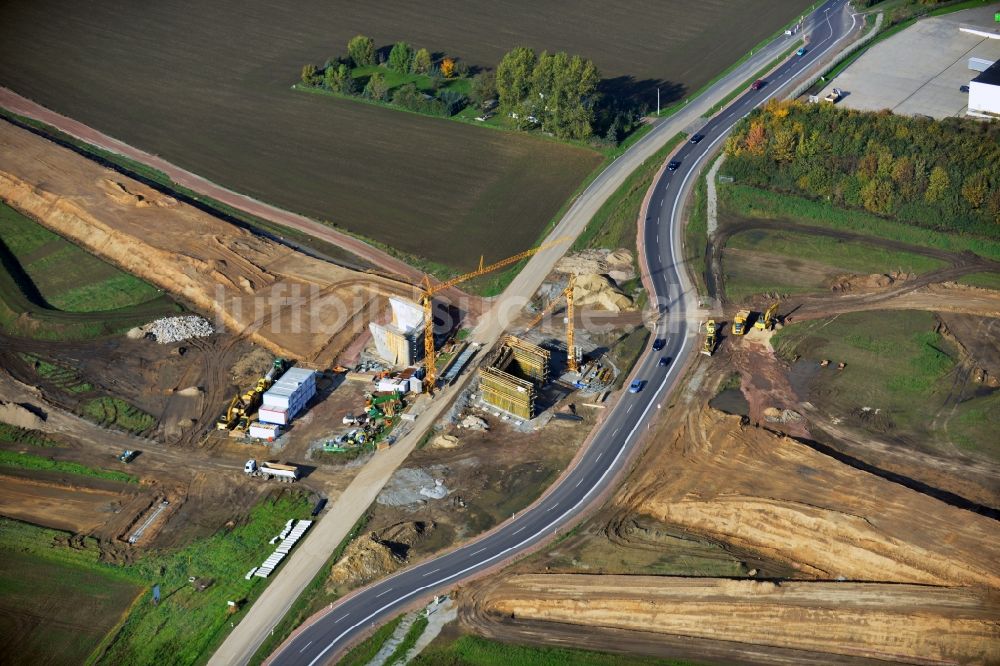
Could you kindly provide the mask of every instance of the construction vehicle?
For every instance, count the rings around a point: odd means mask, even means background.
[[[717,331],[716,322],[711,319],[707,321],[705,330],[706,336],[701,353],[708,356],[712,356],[713,355],[716,343],[716,335]]]
[[[541,251],[567,241],[568,237],[561,237],[553,241],[512,256],[489,265],[484,265],[484,260],[481,256],[479,267],[475,270],[436,284],[431,284],[429,276],[425,274],[423,279],[421,301],[424,312],[424,362],[426,373],[423,385],[425,392],[433,393],[436,388],[437,374],[434,338],[433,299],[435,294],[458,284],[516,263]]]
[[[244,470],[245,474],[252,477],[262,478],[266,480],[275,479],[282,482],[286,482],[290,483],[298,480],[299,476],[298,468],[294,465],[263,461],[259,465],[255,459],[250,459],[245,463]]]
[[[572,373],[578,373],[579,369],[577,356],[575,348],[574,329],[574,303],[575,275],[570,275],[567,286],[562,292],[548,303],[529,323],[525,330],[528,331],[534,328],[552,309],[561,298],[566,298],[566,333],[567,355],[567,370]]]
[[[401,410],[403,405],[398,393],[393,392],[386,394],[374,394],[369,396],[366,400],[366,411],[370,419],[387,418],[392,418]]]
[[[238,433],[245,432],[249,426],[249,417],[259,408],[263,395],[285,368],[286,362],[281,358],[277,358],[265,375],[258,379],[255,387],[242,394],[233,398],[226,410],[216,421],[216,429],[221,430],[234,430]]]
[[[736,336],[743,336],[747,331],[747,322],[751,315],[750,310],[740,310],[735,316],[732,325],[732,334]]]
[[[767,309],[756,321],[754,325],[755,328],[762,331],[771,330],[774,324],[776,311],[779,306],[779,302],[775,302],[767,308]]]
[[[216,423],[217,430],[230,430],[235,426],[242,412],[242,405],[240,395],[233,398],[225,412],[219,417]]]
[[[132,462],[138,454],[138,451],[127,449],[125,449],[121,454],[117,456],[117,459],[122,462],[127,464]]]

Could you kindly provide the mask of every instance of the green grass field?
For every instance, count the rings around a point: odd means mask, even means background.
[[[136,434],[143,433],[156,425],[156,418],[119,398],[106,396],[102,396],[85,401],[81,407],[81,412],[84,417],[102,426],[118,428]]]
[[[47,448],[58,447],[59,443],[47,438],[43,433],[18,427],[10,424],[0,423],[0,443],[5,443],[20,446],[28,446],[38,448]]]
[[[67,536],[61,533],[0,518],[0,634],[5,638],[0,644],[0,662],[11,665],[60,664],[83,664],[107,632],[113,628],[140,592],[141,587],[110,567],[97,563],[96,549],[51,548],[54,538]]]
[[[562,666],[570,664],[577,666],[683,666],[692,663],[637,656],[630,656],[574,649],[523,646],[499,642],[471,635],[465,635],[452,642],[442,645],[432,644],[409,663],[415,666]]]
[[[339,666],[366,666],[381,649],[384,644],[392,635],[405,616],[400,615],[387,623],[381,626],[367,639],[350,650],[339,662]]]
[[[50,471],[82,476],[87,476],[126,483],[138,483],[138,479],[126,473],[119,471],[94,468],[68,461],[60,461],[40,456],[4,450],[0,450],[0,467],[30,470]]]
[[[983,288],[987,289],[1000,290],[1000,273],[984,272],[970,274],[962,277],[957,281],[961,284]]]
[[[822,370],[813,383],[809,399],[832,416],[847,418],[853,416],[875,432],[891,435],[902,435],[922,444],[947,452],[953,445],[1000,460],[1000,443],[995,436],[1000,423],[1000,391],[958,402],[956,380],[960,380],[957,350],[937,332],[937,321],[932,313],[920,311],[873,311],[846,314],[831,318],[788,325],[774,335],[771,342],[782,357],[790,359],[798,354],[809,363],[829,358],[832,366]],[[832,368],[839,361],[848,364],[842,372]]]
[[[21,266],[41,295],[53,308],[67,312],[94,312],[117,309],[149,301],[157,297],[159,292],[155,287],[103,261],[40,225],[9,206],[0,203],[0,239]]]

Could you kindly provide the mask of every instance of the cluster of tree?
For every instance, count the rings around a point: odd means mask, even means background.
[[[741,121],[727,140],[725,151],[728,157],[724,170],[738,181],[755,186],[829,200],[838,205],[865,209],[875,214],[926,227],[1000,238],[1000,124],[953,117],[941,121],[892,115],[889,111],[873,113],[841,109],[828,104],[770,103]]]
[[[544,52],[539,56],[529,47],[517,47],[504,55],[496,69],[496,88],[500,109],[511,117],[520,128],[536,125],[560,138],[587,139],[594,133],[595,111],[599,97],[597,88],[602,78],[593,62],[576,55],[570,56],[564,52],[551,54]]]

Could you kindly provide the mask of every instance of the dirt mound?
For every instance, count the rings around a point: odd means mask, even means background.
[[[378,533],[373,532],[352,542],[347,548],[342,558],[331,568],[330,581],[337,585],[358,586],[388,575],[394,572],[406,563],[408,550],[421,540],[436,526],[432,523],[418,522],[403,522],[389,527]]]
[[[512,576],[489,585],[476,595],[480,612],[508,618],[583,625],[589,630],[595,628],[622,629],[805,650],[880,659],[926,662],[995,663],[1000,657],[1000,648],[994,622],[1000,607],[988,594],[977,590],[865,583],[835,583],[769,582],[641,576],[542,574]]]
[[[11,402],[0,401],[0,422],[26,429],[32,430],[39,429],[42,425],[44,421],[38,414],[17,403]]]
[[[619,282],[631,279],[635,276],[633,253],[629,249],[620,248],[612,251],[605,249],[593,249],[569,254],[558,261],[555,267],[556,271],[564,274],[585,275],[594,274],[603,275],[607,274],[614,280]]]
[[[941,585],[983,585],[1000,589],[1000,576],[994,564],[1000,559],[995,520],[949,505],[933,496],[851,467],[792,438],[780,436],[766,429],[742,426],[740,419],[705,408],[668,433],[655,449],[654,459],[645,461],[639,477],[621,503],[633,512],[649,515],[665,523],[790,564],[806,574],[825,579],[873,580]]]
[[[858,291],[876,291],[886,289],[897,283],[912,279],[915,275],[899,272],[895,272],[887,274],[875,274],[865,275],[849,274],[837,276],[830,281],[830,290],[834,292],[847,293]]]
[[[615,312],[619,312],[632,309],[634,302],[605,276],[597,274],[582,274],[577,276],[574,291],[574,299],[577,307],[588,307]]]
[[[5,123],[0,128],[0,197],[69,240],[182,299],[232,331],[247,333],[253,340],[280,355],[313,360],[335,356],[367,323],[364,313],[380,297],[392,294],[412,295],[406,287],[374,275],[359,273],[313,258],[232,225],[191,206],[175,202],[139,182],[117,175],[110,180],[107,170],[81,156],[55,146],[23,129]]]
[[[431,440],[430,446],[433,448],[439,448],[446,449],[457,448],[460,444],[459,438],[453,435],[448,435],[440,435]]]

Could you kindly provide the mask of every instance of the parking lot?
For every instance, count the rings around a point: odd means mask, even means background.
[[[968,68],[968,58],[977,57],[992,60],[1000,60],[1000,39],[992,39],[960,31],[960,25],[972,25],[995,29],[993,15],[997,6],[991,5],[923,20],[871,48],[827,85],[819,94],[822,99],[836,86],[845,93],[839,104],[848,108],[873,111],[887,109],[902,115],[923,115],[939,118],[965,115],[969,95],[959,89],[978,74]]]

